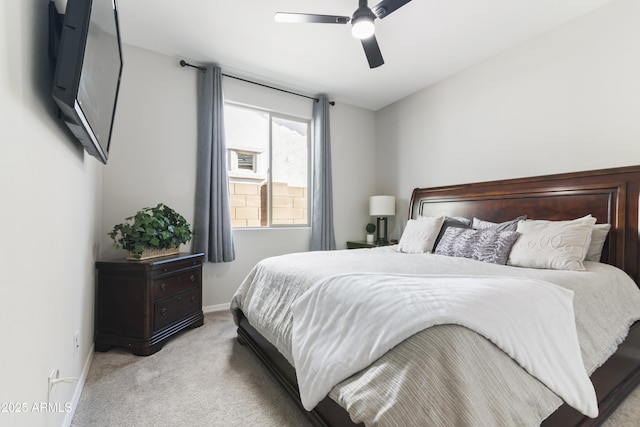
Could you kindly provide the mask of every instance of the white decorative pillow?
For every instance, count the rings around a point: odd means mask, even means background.
[[[509,258],[508,264],[523,267],[581,271],[585,270],[583,263],[589,248],[592,232],[596,219],[589,216],[570,221],[559,221],[529,220],[519,222],[517,230],[521,235],[513,246]]]
[[[612,225],[608,224],[595,224],[593,227],[590,245],[585,260],[590,261],[600,262],[602,250],[609,231]]]
[[[445,217],[427,217],[421,216],[417,219],[408,221],[398,244],[398,251],[408,253],[418,253],[431,252]]]

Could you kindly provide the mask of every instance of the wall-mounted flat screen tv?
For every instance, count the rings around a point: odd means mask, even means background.
[[[55,66],[52,95],[60,109],[63,120],[88,153],[106,164],[108,157],[123,65],[116,0],[68,0],[61,25],[56,36],[58,41],[57,54],[54,59]]]

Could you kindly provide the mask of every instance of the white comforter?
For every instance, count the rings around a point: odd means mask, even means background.
[[[432,425],[478,426],[537,426],[562,403],[561,399],[545,385],[527,372],[501,349],[477,333],[459,325],[438,325],[418,332],[389,351],[369,366],[334,386],[328,396],[347,410],[354,422],[362,422],[367,426],[402,427]],[[297,253],[269,258],[258,263],[239,287],[231,303],[232,313],[242,310],[250,324],[268,340],[295,366],[292,355],[292,304],[316,283],[331,276],[347,273],[386,273],[525,277],[549,282],[574,292],[573,302],[576,328],[584,365],[589,375],[609,357],[628,333],[629,326],[640,317],[640,290],[624,272],[605,264],[586,262],[584,272],[539,270],[489,264],[471,260],[430,254],[408,254],[396,252],[392,246],[372,249]],[[345,318],[346,313],[336,313],[340,317]]]
[[[314,285],[292,305],[293,321],[292,351],[303,406],[310,411],[325,397],[336,384],[368,366],[405,339],[426,328],[441,324],[455,324],[465,326],[490,340],[574,408],[592,418],[597,416],[598,409],[595,391],[583,365],[574,321],[573,292],[547,282],[526,278],[501,277],[445,276],[358,273],[333,276]]]

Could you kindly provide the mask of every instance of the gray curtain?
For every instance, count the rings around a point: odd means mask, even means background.
[[[330,121],[329,100],[325,95],[321,95],[313,107],[313,158],[312,181],[313,198],[312,209],[311,229],[310,250],[331,250],[336,249],[334,233],[333,218],[332,174],[331,161],[330,136]]]
[[[235,257],[230,212],[228,179],[226,167],[226,151],[223,108],[224,102],[222,87],[222,70],[216,66],[206,66],[206,72],[198,72],[198,137],[195,208],[193,247],[194,251],[204,253],[207,261],[215,263],[233,261]]]

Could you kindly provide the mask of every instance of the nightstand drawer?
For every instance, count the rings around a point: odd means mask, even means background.
[[[151,268],[150,273],[150,277],[154,280],[158,280],[164,277],[195,268],[199,268],[203,261],[199,258],[191,258],[189,259],[183,259],[170,263],[159,263]]]
[[[201,278],[201,269],[190,269],[192,270],[187,270],[175,275],[165,277],[161,279],[154,280],[153,285],[153,297],[155,301],[177,294],[200,284]]]
[[[154,330],[159,330],[169,325],[191,313],[201,310],[200,289],[196,288],[163,300],[155,304],[154,309],[155,314],[154,323]]]

